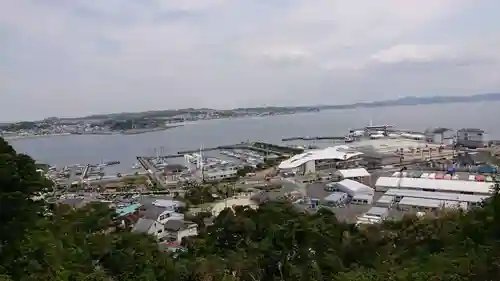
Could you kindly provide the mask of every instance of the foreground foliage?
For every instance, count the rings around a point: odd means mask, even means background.
[[[50,184],[36,173],[34,163],[27,155],[17,154],[5,141],[0,141],[0,280],[230,280],[315,280],[358,280],[500,280],[500,196],[496,196],[481,208],[468,213],[454,212],[443,214],[439,219],[407,217],[402,220],[360,230],[352,225],[338,222],[331,212],[323,210],[313,215],[304,214],[288,204],[268,204],[256,211],[249,208],[238,208],[234,211],[224,210],[212,225],[195,238],[186,241],[187,251],[176,256],[160,252],[154,240],[148,236],[113,230],[114,215],[105,205],[93,204],[77,211],[62,207],[47,206],[38,201],[29,200],[30,196],[41,190],[50,188]]]

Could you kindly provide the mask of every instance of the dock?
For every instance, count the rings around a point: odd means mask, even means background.
[[[80,183],[83,183],[84,179],[88,177],[88,174],[90,170],[91,166],[90,164],[87,164],[82,172],[80,179]],[[74,172],[73,169],[72,172]],[[71,176],[70,177],[71,179]]]
[[[304,140],[302,141],[321,140],[345,140],[345,136],[315,136],[313,137],[294,137],[282,138],[283,143],[284,142],[291,141]]]
[[[292,155],[299,154],[304,152],[304,149],[285,146],[268,143],[262,142],[254,142],[250,144],[247,144],[248,148],[249,149],[254,150],[259,149],[267,151],[270,153],[274,153],[280,155],[288,154]]]
[[[200,151],[203,152],[211,151],[220,150],[232,149],[237,148],[238,145],[222,145],[224,146],[219,146],[215,147],[205,148],[193,150],[181,151],[178,152],[179,157],[184,155],[187,154],[199,153]]]
[[[154,166],[149,159],[151,159],[150,158],[138,156],[137,159],[138,161],[147,173],[146,174],[151,181],[151,182],[156,183],[159,187],[163,188],[167,188],[166,179],[158,173],[157,169]]]

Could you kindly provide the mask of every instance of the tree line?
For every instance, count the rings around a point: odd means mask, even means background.
[[[392,281],[414,280],[419,281],[500,280],[500,197],[496,194],[481,207],[467,212],[443,212],[438,218],[407,216],[398,221],[387,221],[380,225],[372,225],[361,229],[353,225],[338,221],[333,213],[324,209],[312,214],[300,210],[291,204],[284,203],[264,204],[258,210],[242,207],[232,210],[226,209],[217,217],[212,225],[201,229],[200,234],[183,242],[186,251],[173,253],[161,251],[153,237],[128,232],[117,226],[116,214],[105,205],[96,203],[74,210],[66,206],[50,205],[41,200],[33,200],[32,196],[51,188],[51,183],[36,173],[34,161],[26,155],[16,153],[6,141],[0,139],[0,280],[49,280],[53,281],[86,280],[100,281],[107,280],[208,280],[263,280],[290,280],[317,281],[321,280]]]

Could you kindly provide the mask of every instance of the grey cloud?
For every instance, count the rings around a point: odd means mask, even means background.
[[[48,1],[18,0],[7,2],[7,10],[0,10],[0,41],[8,44],[0,44],[0,72],[2,84],[1,98],[4,106],[0,108],[0,120],[33,119],[56,115],[66,116],[118,111],[134,111],[186,107],[209,107],[220,108],[267,105],[333,104],[382,99],[408,95],[465,94],[491,90],[500,86],[495,73],[499,73],[498,53],[499,39],[470,37],[473,33],[453,29],[459,19],[467,19],[468,5],[476,5],[476,14],[483,3],[451,0],[426,2],[409,0],[402,4],[397,0],[385,0],[369,6],[368,10],[359,10],[359,5],[366,1],[291,0],[277,3],[266,1],[193,0],[175,1],[149,0],[100,0]],[[424,45],[446,45],[454,56],[441,56],[437,53],[423,61],[395,60],[390,63],[372,60],[371,55],[407,42]],[[22,110],[26,101],[38,105],[28,112]],[[453,25],[446,25],[451,13],[454,17]],[[475,19],[478,26],[482,19]]]

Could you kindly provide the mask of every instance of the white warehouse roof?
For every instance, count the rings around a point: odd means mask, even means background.
[[[433,208],[437,208],[444,207],[444,201],[432,199],[417,198],[409,197],[405,197],[400,200],[399,205],[406,206],[416,207]]]
[[[462,209],[466,210],[467,209],[467,205],[465,202],[447,201],[432,199],[414,198],[408,197],[404,197],[399,203],[399,205],[415,207],[434,208],[443,208],[458,209]]]
[[[493,184],[486,182],[467,181],[457,180],[431,179],[419,178],[408,178],[386,177],[380,177],[376,182],[375,187],[392,188],[417,189],[425,189],[446,192],[454,192],[458,193],[463,192],[471,192],[477,194],[491,194]]]
[[[278,167],[280,169],[291,169],[296,168],[310,161],[315,160],[331,159],[342,160],[347,160],[355,156],[361,155],[363,153],[355,151],[344,145],[339,146],[327,147],[329,148],[312,150],[294,156],[280,163]]]
[[[361,194],[367,194],[373,196],[374,192],[374,189],[366,185],[356,181],[348,179],[345,179],[341,181],[336,183],[335,182],[336,187],[341,191],[353,196]]]
[[[370,173],[364,168],[354,168],[352,169],[346,169],[338,170],[337,173],[344,178],[366,177],[370,176]]]
[[[377,203],[384,204],[390,204],[394,203],[395,197],[393,196],[387,195],[387,192],[386,194],[382,196],[378,199]]]
[[[440,192],[435,192],[425,191],[406,189],[389,189],[381,198],[387,196],[394,197],[392,196],[405,197],[422,198],[431,199],[461,202],[473,203],[480,202],[490,197],[491,196],[485,195],[474,195],[454,193]]]
[[[371,208],[364,214],[370,216],[374,216],[384,218],[388,216],[389,214],[389,209],[380,207],[373,207]]]

